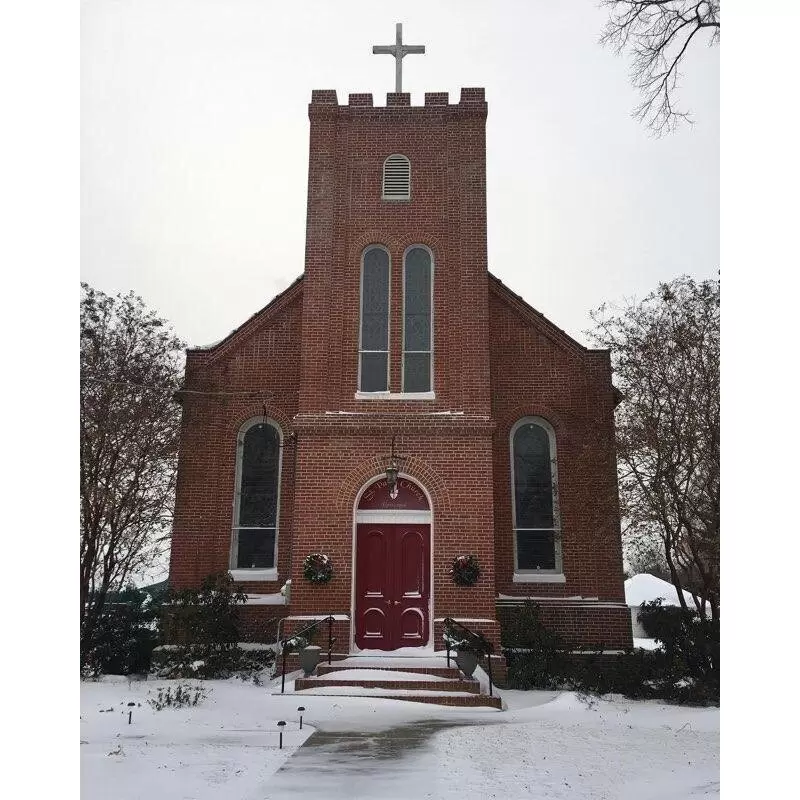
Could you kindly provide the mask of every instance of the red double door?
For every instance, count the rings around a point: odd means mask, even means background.
[[[418,524],[358,524],[356,534],[356,620],[355,643],[361,649],[393,650],[402,647],[425,646],[429,637],[430,562],[430,526]]]

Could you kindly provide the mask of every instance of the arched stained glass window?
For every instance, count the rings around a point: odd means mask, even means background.
[[[539,572],[560,573],[562,569],[555,444],[555,434],[551,425],[541,418],[533,417],[519,420],[511,430],[511,466],[513,505],[513,520],[515,540],[515,572]]]
[[[432,289],[433,267],[430,251],[423,246],[413,246],[406,252],[404,260],[404,326],[402,391],[407,393],[432,392]]]
[[[389,286],[390,260],[388,252],[381,247],[371,247],[364,252],[362,259],[360,336],[359,353],[359,390],[365,392],[388,391],[389,352]]]
[[[240,431],[237,443],[237,469],[231,567],[235,569],[270,569],[275,567],[276,559],[281,457],[281,435],[279,427],[274,422],[260,418],[246,423]]]

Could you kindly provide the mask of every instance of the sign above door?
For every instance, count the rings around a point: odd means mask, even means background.
[[[397,481],[397,495],[393,500],[388,491],[387,481],[385,477],[372,484],[364,491],[358,506],[358,510],[394,510],[398,511],[419,510],[429,510],[429,505],[426,495],[418,485],[409,479],[400,477]]]

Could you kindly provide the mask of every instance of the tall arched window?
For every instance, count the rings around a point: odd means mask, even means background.
[[[277,536],[280,486],[281,448],[281,433],[277,423],[259,417],[244,424],[240,430],[237,442],[237,461],[233,534],[232,538],[231,569],[274,569],[276,564]]]
[[[404,259],[404,321],[402,391],[407,393],[432,392],[432,291],[433,265],[430,251],[424,247],[415,245],[407,250]]]
[[[511,469],[513,504],[513,519],[515,542],[515,573],[526,574],[560,574],[562,570],[560,527],[558,504],[556,452],[554,429],[546,420],[538,417],[520,419],[511,430]]]
[[[359,390],[365,392],[388,391],[389,349],[389,283],[390,261],[388,252],[381,247],[374,246],[367,249],[362,256],[361,299],[361,313],[359,347]]]

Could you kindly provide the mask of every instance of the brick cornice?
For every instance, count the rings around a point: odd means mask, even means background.
[[[492,436],[495,429],[495,422],[490,417],[455,414],[450,415],[434,413],[422,414],[410,412],[405,414],[397,411],[388,412],[305,413],[297,414],[293,419],[293,427],[299,432],[333,435],[360,433],[383,433],[390,434],[395,431],[405,434],[415,433],[428,434],[432,433],[465,437]]]

